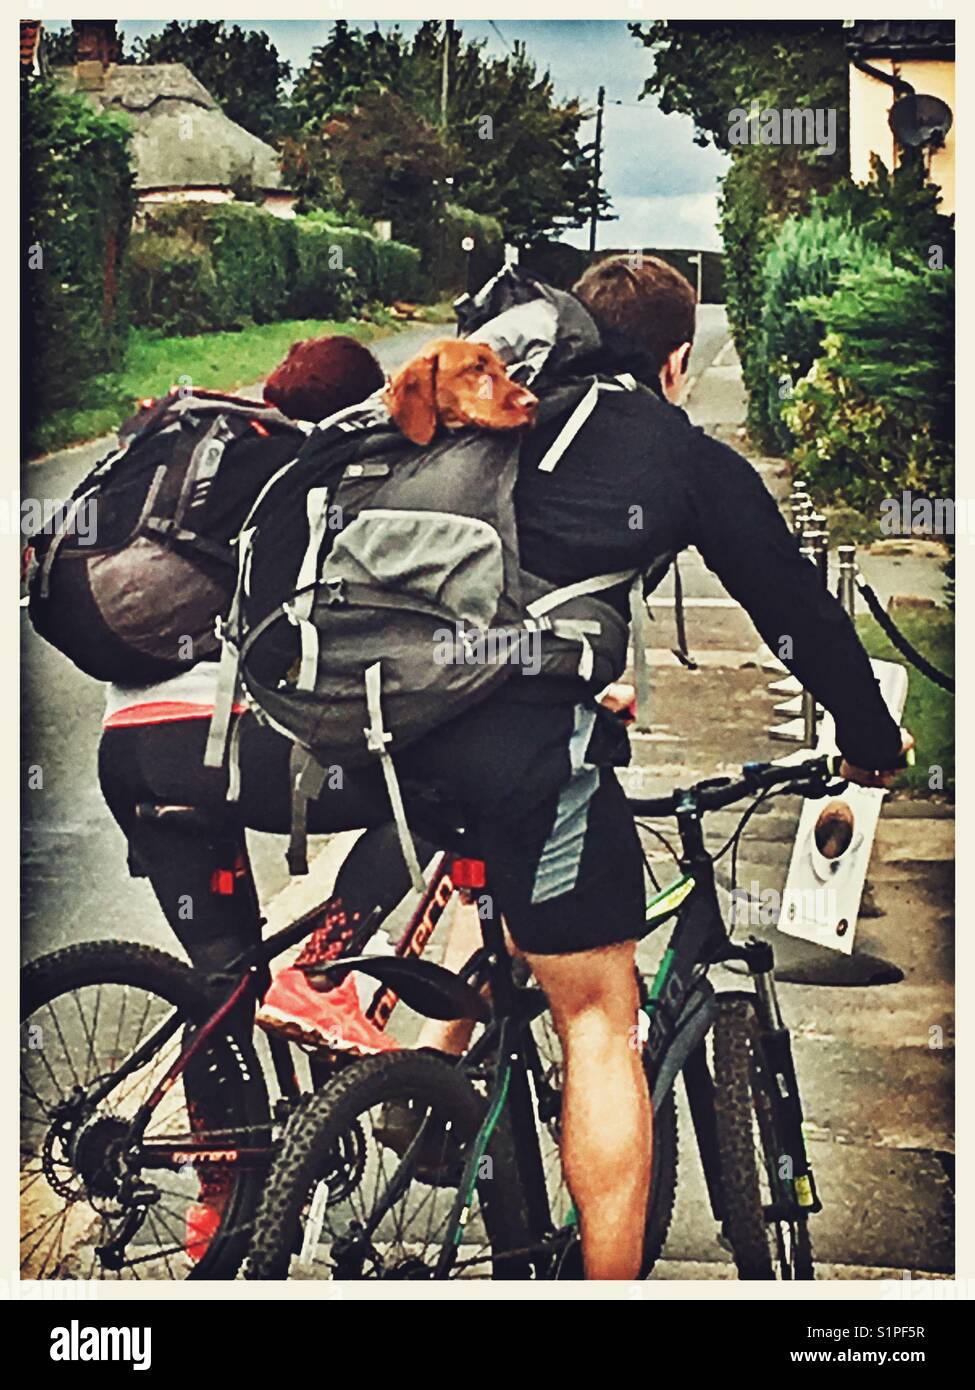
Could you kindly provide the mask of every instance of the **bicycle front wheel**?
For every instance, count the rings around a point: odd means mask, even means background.
[[[759,1025],[752,1000],[744,996],[720,996],[713,1031],[713,1052],[716,1120],[725,1206],[724,1235],[730,1245],[740,1279],[807,1280],[814,1279],[812,1250],[806,1214],[783,1214],[781,1165],[783,1147],[777,1139],[769,1087],[773,1082],[764,1071],[758,1046]]]
[[[458,1195],[468,1155],[484,1118],[485,1104],[461,1070],[432,1055],[407,1050],[355,1061],[291,1117],[274,1161],[256,1222],[245,1271],[249,1279],[424,1279],[448,1277],[512,1277],[501,1256],[524,1242],[518,1184],[503,1136],[497,1135],[478,1160],[473,1191],[463,1194],[467,1210],[458,1222]]]
[[[140,1107],[154,1094],[192,1029],[210,1017],[215,1005],[189,967],[159,950],[128,942],[89,942],[72,946],[30,962],[22,972],[21,1077],[21,1275],[29,1279],[154,1278],[232,1278],[242,1261],[270,1155],[270,1120],[266,1090],[249,1031],[229,1023],[214,1034],[154,1107],[144,1128],[133,1134],[132,1123]]]

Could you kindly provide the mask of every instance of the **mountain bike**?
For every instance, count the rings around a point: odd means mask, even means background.
[[[290,1118],[276,1153],[256,1220],[245,1272],[251,1279],[285,1278],[292,1274],[326,1278],[580,1278],[583,1273],[576,1214],[553,1211],[544,1150],[558,1124],[559,1091],[551,1085],[533,1028],[546,1007],[539,989],[518,982],[481,863],[469,858],[454,865],[458,883],[482,905],[483,946],[459,978],[428,961],[412,961],[399,991],[405,1003],[430,1017],[479,1019],[484,1030],[461,1060],[409,1051],[355,1061]],[[803,1137],[803,1118],[790,1040],[777,1003],[771,946],[753,939],[736,943],[722,919],[714,877],[715,858],[704,845],[703,816],[753,797],[726,849],[736,845],[757,803],[776,793],[820,798],[845,786],[831,783],[839,760],[824,755],[789,765],[746,763],[739,779],[712,778],[658,799],[627,798],[635,816],[675,817],[681,842],[680,877],[650,899],[647,931],[676,916],[674,930],[655,976],[644,984],[635,1044],[641,1046],[654,1110],[654,1159],[641,1274],[648,1273],[664,1242],[678,1177],[674,1085],[682,1075],[714,1218],[742,1279],[813,1279],[809,1218],[821,1209]],[[712,966],[739,961],[750,976],[752,989],[717,993],[708,977]],[[369,959],[345,962],[368,971]]]
[[[268,963],[321,926],[327,904],[316,906],[208,979],[164,951],[127,941],[85,942],[42,956],[23,968],[21,995],[21,1275],[26,1278],[231,1278],[240,1266],[276,1136],[302,1097],[291,1044],[272,1034],[266,1041],[277,1097],[273,1104],[255,1045],[253,1014],[266,985]],[[422,953],[453,896],[449,855],[441,855],[387,965],[366,1013],[379,1029],[385,1028],[398,1001],[395,986],[398,964]],[[174,820],[207,833],[194,807],[144,804],[137,809],[140,817]],[[312,1053],[309,1063],[313,1085],[321,1085],[350,1059],[339,1051]],[[193,1239],[194,1215],[202,1200],[220,1219]],[[354,932],[346,951],[358,952],[380,924],[369,918]]]
[[[293,1045],[273,1033],[265,1042],[277,1097],[273,1102],[255,1044],[253,1015],[265,987],[269,962],[307,937],[324,919],[326,903],[307,912],[209,979],[163,951],[126,941],[85,942],[29,962],[22,972],[21,1025],[21,1275],[26,1278],[233,1278],[242,1262],[274,1146],[287,1118],[306,1098],[298,1081]],[[390,956],[370,958],[378,986],[364,1012],[378,1028],[386,1028],[397,1005],[404,966],[422,954],[457,891],[451,854],[441,854],[434,863],[424,892]],[[137,809],[141,818],[165,818],[207,834],[207,826],[192,807],[144,804]],[[348,1053],[314,1051],[309,1056],[310,1081],[319,1088],[350,1062]],[[559,1060],[551,1022],[543,1012],[535,1025],[553,1093],[558,1085]],[[554,1200],[568,1205],[554,1138],[545,1159]],[[370,918],[354,932],[345,953],[356,954],[380,924]],[[345,1156],[354,1175],[357,1155],[351,1148]]]

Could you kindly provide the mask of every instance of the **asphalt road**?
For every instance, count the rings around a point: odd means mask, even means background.
[[[728,323],[725,305],[703,304],[698,306],[696,324],[695,341],[693,345],[688,370],[692,385],[714,361],[729,336]]]

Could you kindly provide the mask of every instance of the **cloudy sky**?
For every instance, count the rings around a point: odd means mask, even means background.
[[[549,68],[559,95],[577,96],[594,108],[599,84],[606,87],[607,103],[604,125],[603,180],[618,220],[600,225],[598,234],[601,246],[721,249],[716,225],[718,180],[728,161],[719,151],[693,144],[691,119],[676,115],[663,116],[652,99],[637,100],[652,63],[648,51],[630,35],[622,21],[483,21],[456,21],[466,36],[485,40],[488,51],[499,56],[518,38],[541,69]],[[263,28],[295,71],[306,64],[311,50],[326,39],[331,21],[227,21],[248,28]],[[126,21],[119,25],[128,38],[158,31],[166,21]],[[399,27],[409,35],[417,26],[417,21],[399,21]],[[565,238],[583,245],[584,231]],[[584,128],[584,138],[591,138],[590,126]],[[383,28],[392,27],[392,21],[380,21]]]

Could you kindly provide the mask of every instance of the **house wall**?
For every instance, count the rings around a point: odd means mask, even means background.
[[[860,71],[850,65],[850,155],[851,175],[857,183],[869,180],[871,156],[877,153],[889,170],[899,162],[900,153],[888,123],[888,113],[896,97],[894,90],[883,82]],[[870,56],[867,60],[872,66],[900,77],[914,87],[917,92],[941,98],[955,113],[954,62],[930,59],[911,59],[895,62],[888,58]],[[955,150],[956,122],[949,131],[943,149],[927,151],[929,178],[942,189],[942,202],[939,210],[947,214],[955,213]]]
[[[295,217],[295,205],[297,201],[296,195],[290,192],[268,192],[265,197],[261,208],[276,216],[287,219]]]
[[[148,190],[139,192],[139,199],[141,203],[153,204],[198,201],[216,204],[231,201],[234,196],[228,189],[197,187]]]

